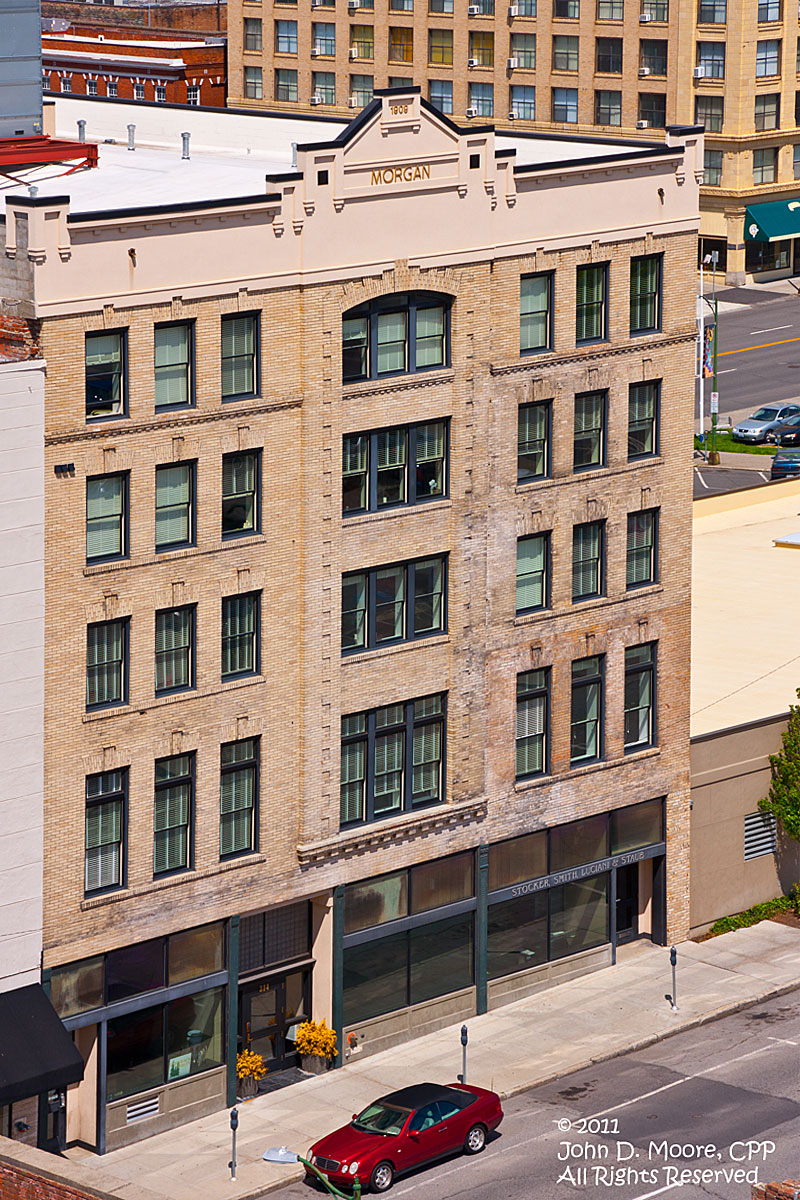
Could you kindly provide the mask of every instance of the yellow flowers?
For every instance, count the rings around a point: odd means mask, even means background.
[[[237,1076],[240,1080],[250,1076],[257,1080],[262,1079],[267,1073],[267,1069],[265,1065],[264,1059],[261,1055],[246,1049],[237,1054]]]
[[[320,1023],[311,1020],[301,1023],[297,1028],[296,1049],[302,1055],[316,1055],[328,1059],[335,1057],[337,1040],[335,1031],[328,1027],[324,1019]]]

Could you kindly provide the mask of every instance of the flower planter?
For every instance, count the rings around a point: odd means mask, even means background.
[[[247,1075],[240,1079],[238,1083],[238,1092],[241,1099],[250,1099],[256,1096],[258,1091],[258,1083],[254,1075]]]
[[[301,1069],[306,1072],[313,1074],[323,1074],[328,1068],[328,1060],[321,1056],[320,1055],[301,1055]]]

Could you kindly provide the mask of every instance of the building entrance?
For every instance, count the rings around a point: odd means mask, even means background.
[[[298,1064],[299,1060],[295,1047],[297,1025],[311,1014],[311,968],[302,968],[274,974],[242,985],[240,991],[240,1027],[239,1040],[241,1049],[248,1049],[262,1056],[269,1071],[281,1070]]]
[[[623,944],[637,938],[639,934],[639,864],[636,863],[617,868],[616,877],[616,922],[617,944]]]

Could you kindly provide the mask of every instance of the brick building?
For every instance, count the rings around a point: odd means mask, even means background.
[[[207,34],[225,32],[227,21],[227,0],[196,0],[192,3],[184,2],[173,3],[169,2],[142,4],[98,5],[86,0],[41,0],[41,15],[45,21],[54,20],[102,28],[108,24],[139,36],[160,35],[165,32],[198,33]]]
[[[51,999],[86,1060],[86,1077],[68,1095],[66,1137],[105,1151],[234,1100],[236,1046],[262,1052],[272,1071],[293,1064],[297,1020],[324,1017],[337,1028],[342,1062],[613,962],[617,944],[637,936],[677,940],[688,931],[688,688],[690,476],[682,446],[692,413],[696,228],[703,136],[685,127],[650,143],[500,135],[487,126],[457,127],[410,88],[376,97],[350,125],[300,117],[236,114],[57,99],[59,131],[84,118],[100,149],[99,169],[50,180],[31,172],[37,196],[6,188],[3,288],[21,318],[37,320],[48,365],[45,423],[46,566],[44,968]],[[7,270],[26,235],[28,272]],[[124,148],[126,123],[137,120],[136,152]],[[191,131],[191,159],[181,159],[182,130]]]

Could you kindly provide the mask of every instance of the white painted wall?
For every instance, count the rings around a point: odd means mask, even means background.
[[[42,940],[44,599],[44,360],[0,363],[0,991],[6,991],[39,981]]]

